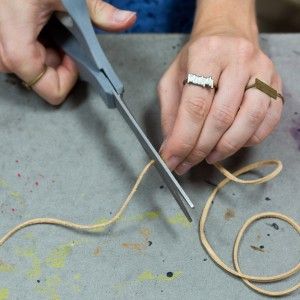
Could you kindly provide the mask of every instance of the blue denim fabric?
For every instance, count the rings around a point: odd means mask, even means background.
[[[172,33],[186,33],[190,32],[193,22],[196,0],[108,0],[108,2],[119,8],[135,11],[137,12],[138,18],[136,25],[126,32],[142,32],[165,33],[163,32]]]

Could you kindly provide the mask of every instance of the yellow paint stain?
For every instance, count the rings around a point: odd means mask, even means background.
[[[58,293],[58,288],[60,287],[62,280],[60,276],[58,275],[53,275],[53,276],[46,278],[45,282],[39,285],[35,288],[37,290],[36,291],[45,296],[50,300],[60,300],[61,298],[59,294]]]
[[[82,292],[81,291],[81,287],[77,285],[74,285],[72,288],[73,292],[78,293]]]
[[[17,200],[21,200],[22,196],[20,192],[12,191],[14,192],[10,192],[9,194],[13,199]]]
[[[122,221],[127,222],[137,222],[145,220],[154,220],[159,218],[160,216],[160,212],[158,211],[147,211],[140,214],[133,216],[125,218],[124,217]]]
[[[145,281],[154,281],[152,280],[161,281],[171,281],[176,279],[180,277],[181,277],[182,273],[181,271],[174,272],[172,277],[168,277],[166,274],[162,274],[156,275],[149,271],[146,271],[137,276],[137,280],[142,282]]]
[[[5,180],[1,178],[0,179],[0,188],[4,189],[9,188],[9,186],[6,180]]]
[[[182,226],[186,228],[191,228],[192,226],[191,224],[186,218],[183,214],[179,213],[175,215],[167,218],[168,223],[172,224],[173,225],[177,224]]]
[[[139,277],[137,279],[140,281],[144,281],[155,280],[156,278],[156,277],[152,272],[146,271],[144,272],[137,276]]]
[[[173,276],[171,277],[166,276],[168,275],[162,274],[157,276],[157,279],[160,281],[171,281],[181,277],[182,273],[181,271],[175,271],[177,272],[173,272]]]
[[[81,274],[80,273],[76,273],[75,275],[74,273],[73,279],[76,280],[80,280],[81,276]]]
[[[4,300],[8,299],[9,295],[9,290],[6,288],[0,288],[0,300]]]
[[[45,260],[47,266],[55,268],[63,268],[65,265],[67,258],[69,257],[72,252],[74,246],[79,244],[81,242],[77,241],[78,242],[73,241],[73,242],[67,244],[61,245],[55,248],[51,251],[49,255]]]
[[[30,269],[28,270],[27,275],[29,278],[36,279],[40,277],[42,272],[41,269],[42,262],[40,258],[38,256],[35,249],[31,248],[18,248],[14,250],[18,256],[30,258],[32,265]]]
[[[24,237],[26,240],[30,240],[34,239],[34,235],[30,232],[29,232],[25,234]]]
[[[13,272],[15,269],[16,268],[12,265],[4,262],[0,260],[0,272]]]

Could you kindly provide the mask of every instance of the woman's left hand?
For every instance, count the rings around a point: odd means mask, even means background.
[[[256,145],[263,141],[274,129],[280,120],[283,104],[280,98],[275,100],[255,88],[244,91],[247,86],[255,82],[256,77],[271,86],[282,94],[282,86],[280,77],[276,71],[273,63],[261,50],[258,43],[258,34],[254,34],[252,38],[232,28],[221,29],[210,26],[209,30],[205,30],[192,34],[191,38],[176,58],[160,81],[158,88],[161,107],[161,118],[163,133],[165,138],[160,152],[168,167],[179,175],[186,173],[189,169],[206,159],[208,163],[214,163],[232,155],[243,147]],[[218,86],[217,90],[204,88],[182,83],[189,73],[206,76],[212,76],[214,83]]]

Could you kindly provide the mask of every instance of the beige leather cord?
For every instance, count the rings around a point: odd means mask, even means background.
[[[199,235],[201,243],[214,262],[220,267],[229,273],[243,280],[245,284],[257,292],[269,296],[281,296],[289,294],[300,288],[300,283],[286,289],[279,291],[268,291],[253,284],[253,282],[268,283],[277,282],[286,279],[300,271],[300,262],[290,270],[278,275],[270,276],[253,276],[242,273],[239,264],[238,256],[240,243],[244,234],[252,223],[260,219],[267,218],[275,218],[283,220],[289,224],[300,234],[300,225],[290,217],[276,212],[266,212],[255,215],[248,219],[239,231],[234,244],[233,253],[233,261],[234,269],[227,265],[217,254],[208,241],[205,232],[205,225],[208,217],[212,202],[220,190],[227,184],[232,181],[244,184],[261,184],[270,180],[277,176],[282,169],[282,165],[280,161],[276,160],[266,160],[245,166],[233,173],[231,173],[218,163],[214,165],[226,178],[220,182],[210,195],[206,203],[199,221]],[[3,236],[0,240],[1,247],[10,237],[23,228],[33,225],[40,224],[51,224],[78,230],[89,231],[106,227],[116,222],[122,215],[132,199],[138,188],[143,178],[151,167],[156,162],[152,161],[147,164],[138,177],[132,189],[121,207],[113,217],[109,220],[101,223],[89,225],[84,225],[53,218],[39,218],[30,220],[20,224]],[[261,168],[270,165],[276,165],[276,169],[264,177],[252,180],[245,180],[236,177],[250,171]]]

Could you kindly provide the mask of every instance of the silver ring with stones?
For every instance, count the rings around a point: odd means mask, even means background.
[[[207,77],[205,76],[201,76],[189,73],[183,83],[184,85],[187,84],[193,85],[205,88],[213,89],[215,88],[213,79],[211,76]]]

